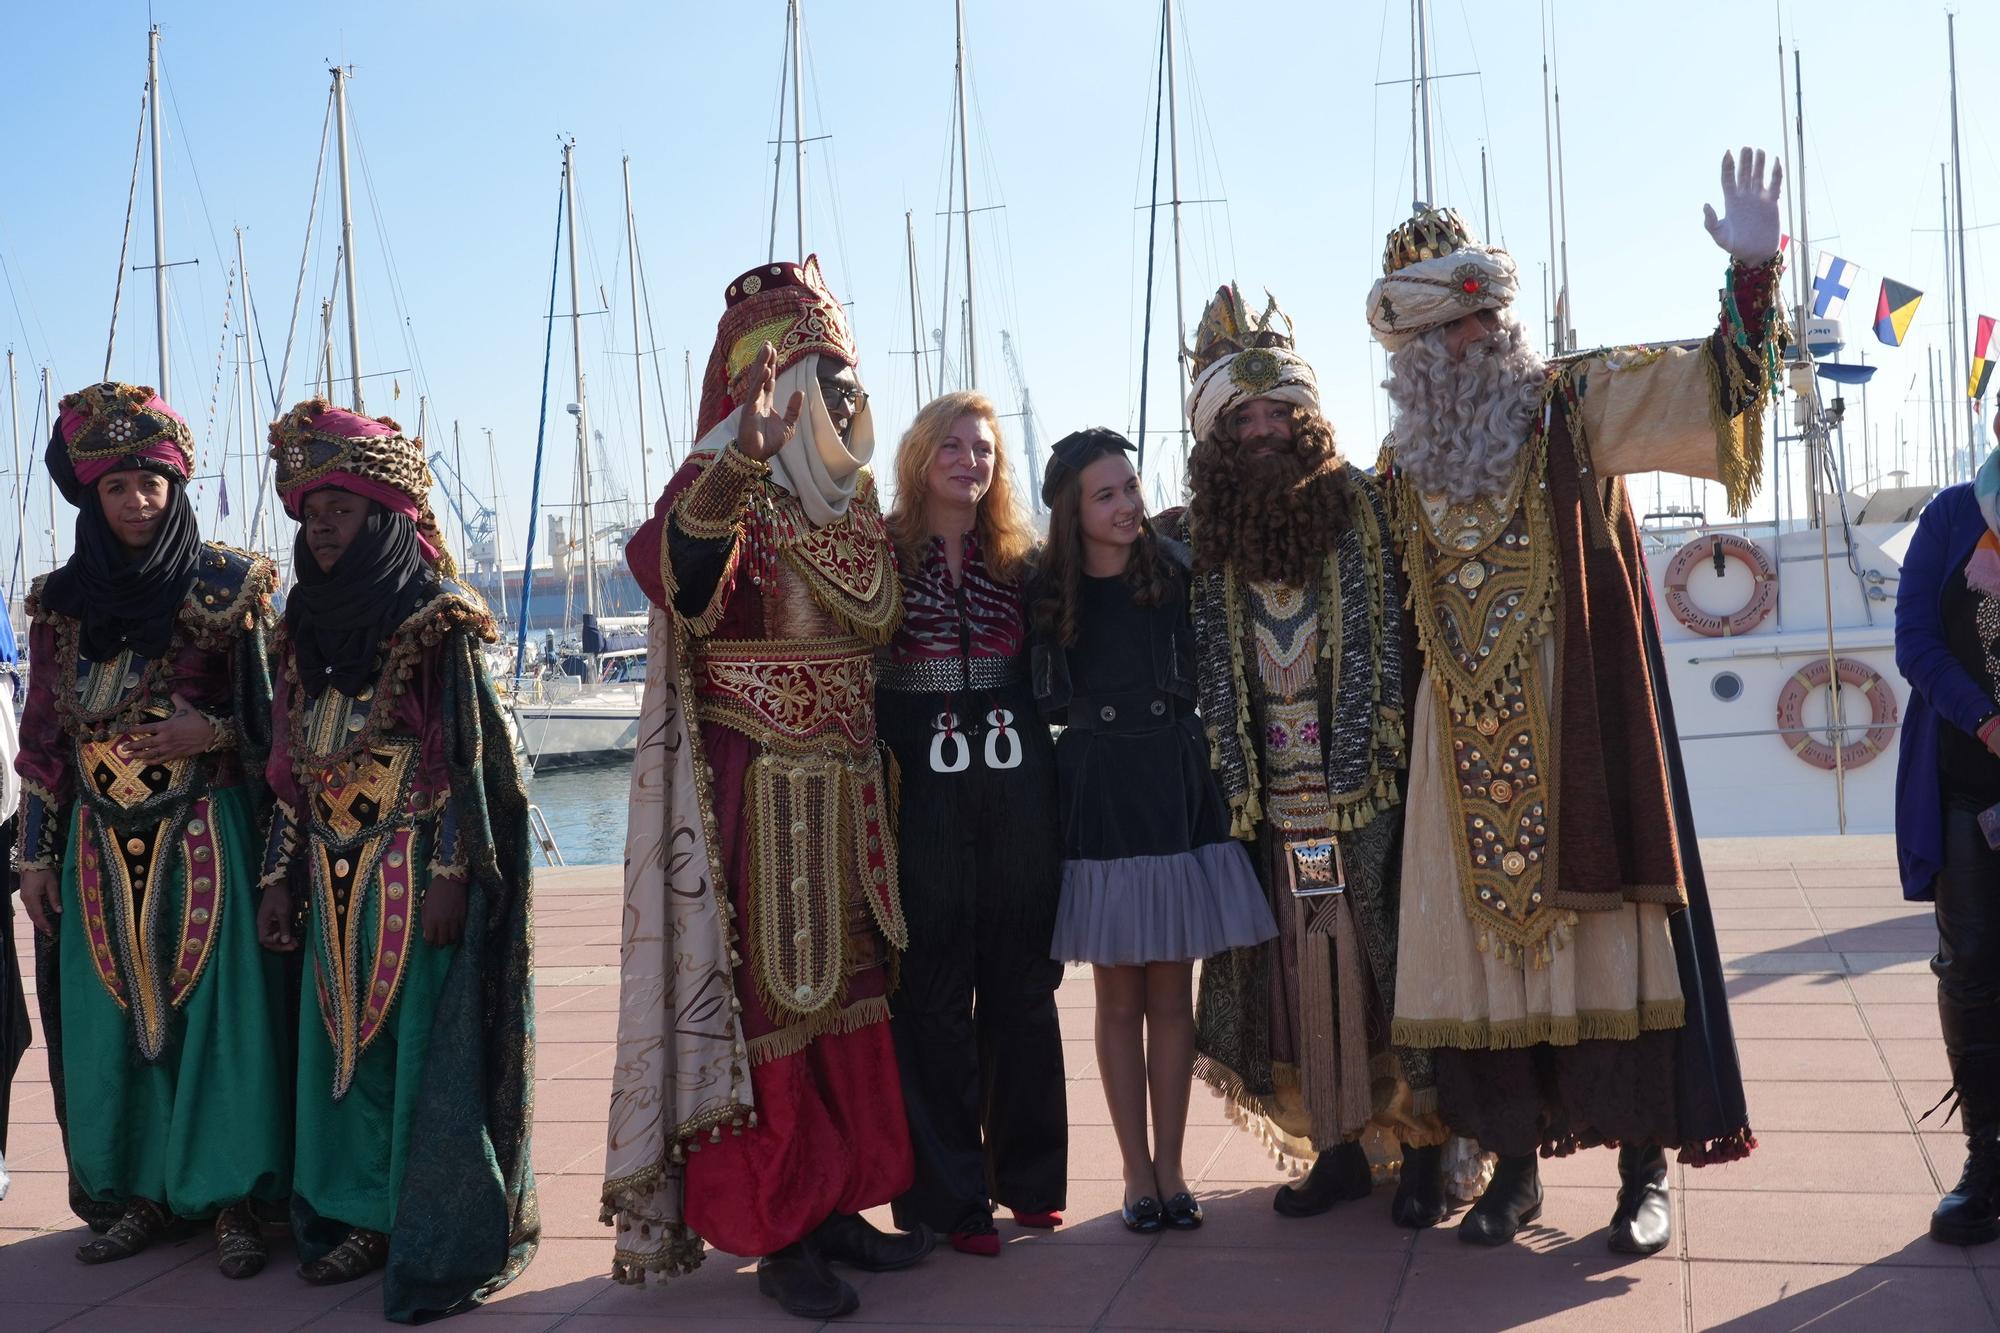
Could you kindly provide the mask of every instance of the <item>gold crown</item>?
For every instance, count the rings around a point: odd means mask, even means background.
[[[1219,287],[1198,323],[1192,349],[1188,352],[1190,381],[1196,380],[1219,359],[1256,348],[1278,348],[1289,350],[1293,348],[1293,329],[1290,319],[1267,292],[1267,305],[1261,315],[1251,316],[1236,285],[1230,283]]]
[[[1388,234],[1383,259],[1383,274],[1390,275],[1414,263],[1441,257],[1480,243],[1471,228],[1454,209],[1424,207],[1413,217]]]

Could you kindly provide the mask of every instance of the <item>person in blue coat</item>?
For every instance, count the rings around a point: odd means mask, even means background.
[[[1986,458],[1974,481],[1942,489],[1924,510],[1904,561],[1896,608],[1896,659],[1912,689],[1901,738],[1896,807],[1898,855],[1905,898],[1933,902],[1939,942],[1931,967],[1938,978],[1940,1019],[1968,1149],[1964,1174],[1933,1212],[1929,1234],[1943,1244],[1972,1245],[2000,1239],[2000,849],[2000,667],[2000,450]],[[1994,838],[1989,841],[1980,816],[1991,809]]]

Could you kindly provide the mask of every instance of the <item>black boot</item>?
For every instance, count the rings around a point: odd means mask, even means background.
[[[1442,1145],[1417,1148],[1402,1143],[1402,1163],[1400,1179],[1391,1206],[1392,1221],[1398,1226],[1421,1229],[1437,1226],[1447,1214],[1442,1151]]]
[[[858,1295],[850,1285],[833,1274],[809,1238],[759,1259],[757,1276],[760,1293],[773,1299],[788,1313],[801,1318],[825,1320],[853,1313],[859,1306]]]
[[[920,1222],[908,1233],[884,1233],[857,1214],[835,1212],[813,1234],[813,1242],[825,1260],[869,1272],[895,1271],[914,1265],[930,1254],[935,1244],[935,1234]]]
[[[1965,1246],[1989,1243],[2000,1238],[2000,1130],[1988,1124],[1968,1128],[1968,1155],[1959,1183],[1944,1197],[1931,1216],[1930,1235],[1937,1242]]]
[[[1543,1201],[1536,1156],[1531,1152],[1523,1156],[1499,1156],[1491,1182],[1460,1223],[1459,1238],[1467,1243],[1495,1246],[1511,1242],[1522,1226],[1540,1217]]]
[[[1298,1218],[1320,1215],[1341,1202],[1366,1198],[1372,1191],[1372,1172],[1365,1153],[1358,1141],[1342,1143],[1320,1154],[1303,1181],[1280,1187],[1273,1199],[1274,1210],[1284,1216]]]
[[[1607,1240],[1611,1250],[1624,1254],[1649,1255],[1665,1247],[1671,1239],[1671,1212],[1667,1183],[1668,1166],[1664,1150],[1659,1144],[1643,1145],[1625,1144],[1618,1150],[1621,1185]]]

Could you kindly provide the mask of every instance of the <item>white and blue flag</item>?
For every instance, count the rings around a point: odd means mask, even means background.
[[[1827,251],[1822,251],[1819,256],[1812,287],[1814,298],[1811,314],[1820,318],[1838,320],[1842,317],[1845,302],[1851,291],[1859,271],[1857,266]]]

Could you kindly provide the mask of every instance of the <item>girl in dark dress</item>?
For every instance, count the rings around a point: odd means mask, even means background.
[[[1063,877],[1052,950],[1056,958],[1094,965],[1098,1065],[1123,1160],[1125,1225],[1136,1231],[1199,1227],[1203,1213],[1186,1186],[1181,1159],[1193,1056],[1192,962],[1273,938],[1277,930],[1247,854],[1229,834],[1229,819],[1210,769],[1206,737],[1194,710],[1195,681],[1186,548],[1157,535],[1146,521],[1127,440],[1106,429],[1073,433],[1054,447],[1042,492],[1051,511],[1049,543],[1033,585],[1034,691],[1046,717],[1065,726],[1057,747],[1058,803],[1062,821]],[[1150,1095],[1154,1143],[1146,1142]]]

